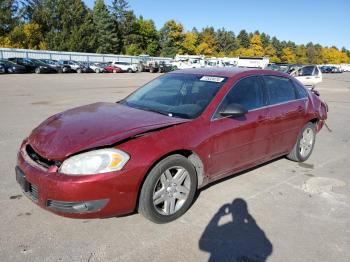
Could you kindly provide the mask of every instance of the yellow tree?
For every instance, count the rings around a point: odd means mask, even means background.
[[[277,56],[275,47],[271,44],[269,44],[265,49],[265,51],[264,52],[267,57],[269,57],[270,62],[280,62],[280,60]]]
[[[307,62],[307,50],[305,46],[303,45],[299,45],[298,47],[297,45],[295,52],[296,58],[296,62],[300,64],[306,64]]]
[[[186,32],[185,35],[184,40],[182,44],[182,53],[187,54],[193,55],[196,54],[197,50],[197,46],[198,36],[195,32]]]
[[[250,41],[250,49],[252,49],[253,56],[255,56],[260,57],[264,55],[264,48],[263,48],[261,40],[260,35],[256,34],[254,35],[253,35]]]
[[[290,47],[287,47],[282,49],[282,54],[281,59],[283,62],[292,63],[296,63],[296,56]]]
[[[7,37],[0,38],[0,46],[4,47],[15,48],[35,49],[38,50],[43,49],[47,49],[45,42],[43,41],[43,37],[41,31],[41,29],[39,25],[35,23],[29,23],[21,26],[16,27],[11,31]]]
[[[197,53],[206,55],[211,56],[215,55],[216,45],[216,38],[215,31],[213,27],[206,27],[208,28],[204,28],[203,30],[200,34],[200,43],[197,49]]]

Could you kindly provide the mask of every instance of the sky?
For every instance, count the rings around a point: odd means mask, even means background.
[[[324,46],[335,46],[339,48],[345,47],[350,51],[350,0],[344,0],[245,0],[201,0],[129,0],[130,8],[134,11],[137,16],[141,15],[146,19],[152,19],[159,30],[167,20],[173,19],[183,24],[186,30],[191,30],[194,26],[199,30],[207,26],[212,26],[216,29],[223,28],[233,31],[237,35],[241,29],[245,29],[249,32],[260,31],[276,37],[280,40],[293,41],[297,44],[306,44],[309,42],[318,43]],[[94,0],[85,0],[86,4],[92,8]],[[111,0],[105,0],[106,4],[110,4]]]

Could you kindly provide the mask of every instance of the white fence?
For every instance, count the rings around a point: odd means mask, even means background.
[[[9,48],[0,48],[0,59],[5,59],[13,57],[18,57],[38,59],[68,60],[73,60],[81,62],[108,62],[117,61],[128,62],[134,64],[138,63],[140,61],[140,57],[136,56],[117,55],[109,54],[84,53],[76,52],[47,51],[39,50],[19,49]],[[172,60],[171,58],[161,57],[149,57],[152,59],[159,61],[167,61]]]

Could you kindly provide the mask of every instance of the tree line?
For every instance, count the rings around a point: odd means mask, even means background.
[[[248,32],[242,29],[236,36],[234,32],[223,28],[216,30],[212,27],[206,27],[199,31],[195,28],[189,31],[180,23],[174,20],[168,20],[159,31],[152,20],[136,16],[126,0],[112,0],[110,7],[102,0],[95,0],[93,8],[88,8],[82,0],[0,0],[0,47],[21,48],[43,50],[68,51],[131,55],[148,54],[152,56],[158,56],[173,57],[177,54],[202,55],[220,57],[251,56],[267,56],[273,62],[324,64],[350,63],[350,51],[345,48],[339,49],[335,46],[327,47],[312,43],[298,45],[291,41],[282,41],[263,32]]]

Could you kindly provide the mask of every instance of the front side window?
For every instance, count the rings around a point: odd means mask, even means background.
[[[122,101],[120,103],[131,107],[175,117],[190,119],[194,119],[200,115],[215,96],[217,92],[225,82],[227,78],[221,77],[217,77],[186,74],[167,74],[150,82],[138,90]]]
[[[220,112],[225,109],[228,105],[233,104],[239,104],[244,106],[248,111],[259,108],[264,106],[264,99],[263,92],[260,80],[257,76],[251,76],[253,77],[248,77],[241,80],[237,83],[230,89],[216,112],[214,117],[216,118],[220,117]]]
[[[269,101],[271,105],[286,102],[291,101],[296,99],[296,95],[295,88],[291,81],[288,78],[275,76],[263,76],[264,81],[269,95]]]

